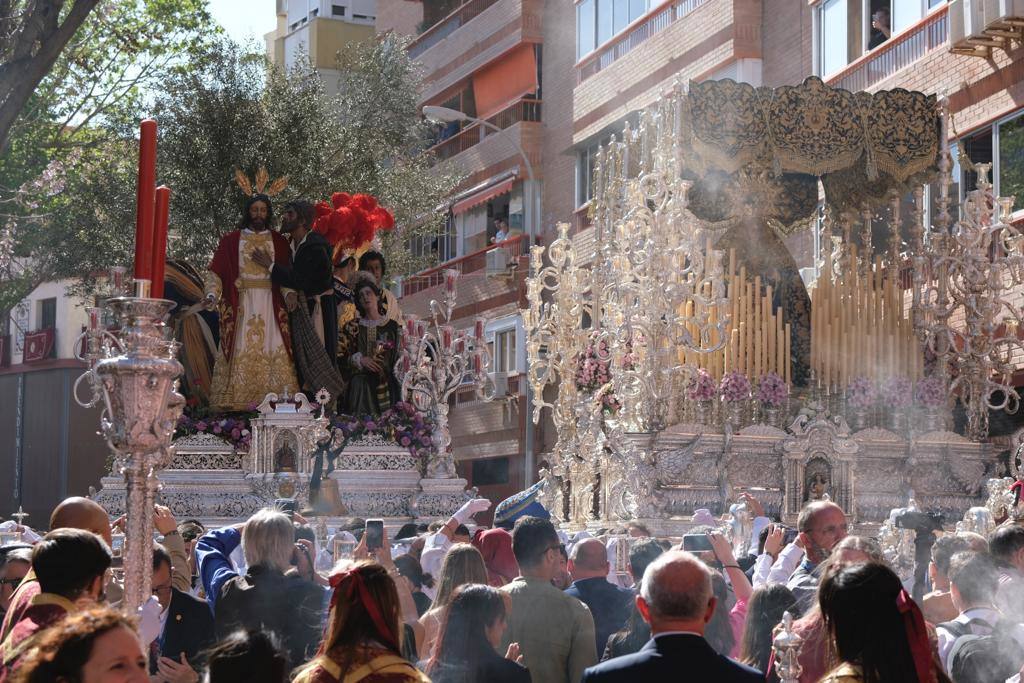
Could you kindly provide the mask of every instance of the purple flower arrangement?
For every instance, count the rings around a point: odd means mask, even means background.
[[[789,395],[789,388],[784,379],[778,373],[770,372],[760,377],[755,395],[755,398],[763,405],[777,408],[783,404]]]
[[[688,386],[688,399],[696,401],[705,401],[714,399],[716,394],[717,387],[715,382],[711,375],[704,369],[700,369],[693,377]]]
[[[256,415],[255,411],[239,413],[214,414],[197,412],[196,416],[191,416],[186,412],[179,419],[174,436],[176,438],[200,433],[211,434],[220,438],[230,444],[238,451],[248,451],[251,440],[251,432],[249,428],[249,422]]]
[[[900,408],[910,406],[914,396],[913,385],[909,378],[901,376],[895,376],[887,379],[880,387],[880,395],[883,404],[890,408]]]
[[[750,397],[751,388],[751,384],[746,375],[736,371],[731,371],[725,375],[721,381],[719,389],[722,399],[727,402],[735,402],[744,400]]]
[[[431,438],[434,426],[432,419],[426,414],[416,410],[415,406],[407,402],[399,402],[378,416],[363,415],[359,416],[338,415],[334,418],[333,425],[342,432],[346,443],[370,433],[379,434],[392,439],[411,453],[414,457],[426,458],[430,456],[432,448]]]
[[[918,382],[915,389],[915,399],[919,404],[930,408],[939,407],[945,404],[947,398],[944,384],[938,377],[928,377]]]
[[[874,404],[877,395],[874,385],[871,380],[862,376],[858,376],[848,385],[848,401],[852,407],[862,409],[867,408]]]

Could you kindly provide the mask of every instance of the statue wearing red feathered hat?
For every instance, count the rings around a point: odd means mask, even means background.
[[[370,254],[377,230],[390,230],[394,228],[394,218],[391,212],[379,204],[376,198],[367,194],[350,194],[336,191],[331,197],[331,202],[321,201],[316,206],[316,218],[313,230],[323,235],[334,248],[334,261],[337,266],[351,257],[358,264],[364,255]],[[401,323],[401,313],[396,296],[384,286],[383,277],[375,278],[377,286],[383,291],[383,308],[387,318]],[[355,317],[355,309],[351,301],[338,301],[339,324],[337,329],[341,330]],[[345,282],[340,289],[352,286],[353,282]]]

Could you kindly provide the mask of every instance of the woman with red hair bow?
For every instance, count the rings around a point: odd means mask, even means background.
[[[820,683],[887,683],[891,681],[922,683],[952,683],[939,664],[920,609],[903,587],[898,576],[884,564],[869,562],[848,566],[826,576],[819,587],[818,598],[827,633],[840,664],[822,679]]]
[[[295,674],[294,683],[338,683],[342,682],[379,683],[430,683],[428,679],[402,656],[403,627],[400,616],[401,608],[398,593],[390,571],[381,564],[368,560],[359,560],[329,578],[333,590],[327,628],[317,656]]]

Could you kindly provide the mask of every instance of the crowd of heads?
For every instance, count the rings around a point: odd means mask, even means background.
[[[1024,589],[1024,527],[1001,525],[987,538],[971,533],[941,533],[931,548],[925,599],[913,600],[911,577],[900,579],[873,538],[851,534],[847,515],[832,502],[814,502],[801,511],[787,544],[782,523],[759,516],[743,555],[711,525],[703,527],[711,551],[688,552],[686,539],[656,538],[644,524],[566,535],[540,512],[529,494],[495,510],[500,526],[477,526],[471,518],[490,503],[472,500],[448,521],[405,525],[378,548],[367,547],[366,520],[352,519],[325,540],[301,517],[263,509],[235,528],[207,529],[199,520],[171,521],[152,550],[152,612],[164,616],[147,632],[146,608],[128,617],[117,605],[118,582],[111,580],[111,519],[90,499],[69,499],[54,509],[49,533],[0,549],[0,606],[4,611],[1,681],[66,681],[262,683],[341,681],[353,671],[384,671],[396,681],[587,681],[613,671],[644,672],[650,648],[689,648],[684,637],[701,639],[719,659],[723,680],[761,680],[773,668],[773,641],[786,612],[795,618],[793,629],[803,638],[801,681],[951,681],[1007,680],[1024,665],[1024,613],[1012,596]],[[188,623],[177,625],[194,636],[208,628],[209,635],[187,652],[157,652],[176,638],[167,631],[184,616]],[[334,539],[352,540],[351,557],[332,557]],[[185,608],[200,605],[199,617]]]

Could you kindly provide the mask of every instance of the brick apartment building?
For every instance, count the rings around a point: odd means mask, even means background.
[[[426,80],[422,105],[441,105],[489,120],[503,130],[495,135],[471,124],[446,129],[434,149],[442,163],[458,165],[468,176],[449,204],[451,219],[438,251],[441,268],[456,267],[464,274],[456,316],[464,327],[480,312],[491,318],[499,374],[507,375],[508,393],[518,412],[460,397],[453,409],[453,437],[461,473],[494,499],[535,480],[536,467],[553,435],[543,424],[536,432],[527,428],[522,323],[515,308],[521,305],[525,262],[501,277],[489,271],[486,257],[493,216],[507,217],[512,227],[533,225],[528,241],[548,243],[556,221],[571,221],[577,245],[584,258],[592,258],[595,241],[587,219],[594,151],[677,81],[730,78],[757,86],[794,85],[815,74],[831,85],[854,90],[905,88],[949,96],[956,134],[950,146],[962,145],[974,161],[993,161],[996,192],[1024,196],[1024,121],[1019,104],[1024,93],[1024,47],[999,36],[1016,29],[995,17],[969,15],[970,3],[938,0],[508,0],[378,0],[377,30],[412,35],[410,54],[422,63]],[[420,314],[436,291],[436,270],[407,280],[403,309]],[[523,164],[511,140],[520,144],[532,162],[540,203],[534,216],[520,198],[525,192]],[[805,231],[786,242],[803,268],[813,265],[813,231]],[[871,27],[880,10],[888,13],[889,35]],[[536,64],[536,90],[531,92],[528,70]],[[494,97],[497,86],[506,86],[505,97]]]

